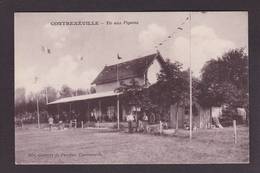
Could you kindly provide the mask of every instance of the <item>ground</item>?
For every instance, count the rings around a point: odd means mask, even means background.
[[[234,144],[233,133],[233,128],[218,129],[198,130],[193,133],[193,138],[190,142],[188,135],[189,131],[179,130],[178,133],[172,136],[163,136],[137,133],[129,134],[125,132],[117,132],[109,130],[79,129],[58,130],[50,131],[43,129],[32,128],[16,129],[15,136],[15,156],[16,164],[69,164],[73,163],[82,164],[146,164],[150,163],[155,164],[181,164],[198,163],[202,164],[207,163],[249,163],[249,128],[244,126],[238,126],[238,139],[236,144]]]

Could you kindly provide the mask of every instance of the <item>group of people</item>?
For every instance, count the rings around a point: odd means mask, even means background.
[[[67,123],[71,120],[76,119],[78,118],[78,114],[75,113],[75,111],[71,111],[69,114],[66,112],[64,112],[60,115],[53,115],[55,116],[50,115],[48,119],[49,128],[51,131],[53,127],[55,122],[58,124],[58,128],[60,129],[64,129],[65,124],[63,123]]]
[[[137,125],[136,130],[138,127],[139,131],[145,131],[148,124],[148,116],[146,114],[145,112],[141,119],[136,121],[137,123]],[[130,111],[132,112],[128,115],[127,115],[126,119],[128,123],[128,131],[129,133],[133,133],[133,123],[135,120],[136,119],[133,113],[133,111]]]
[[[134,125],[133,123],[136,122],[136,127],[137,131],[146,131],[146,128],[148,124],[148,117],[145,112],[141,118],[137,120],[137,118],[133,111],[131,111],[130,114],[127,115],[126,119],[128,123],[128,131],[129,133],[133,133]],[[54,126],[54,122],[57,121],[59,129],[60,128],[64,128],[64,124],[67,120],[68,122],[68,118],[73,119],[73,118],[76,119],[76,113],[72,111],[70,116],[68,116],[68,114],[63,112],[58,118],[56,116],[54,120],[54,116],[49,116],[48,120],[49,128],[51,131],[53,127]],[[91,112],[90,121],[97,122],[97,119],[93,112],[92,114]]]
[[[91,111],[90,114],[90,122],[103,122],[101,121],[109,122],[113,122],[117,120],[116,114],[114,114],[111,116],[110,116],[106,114],[102,114],[102,117],[101,115],[97,116],[99,115],[94,111]]]

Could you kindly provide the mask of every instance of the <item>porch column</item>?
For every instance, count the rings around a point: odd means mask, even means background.
[[[117,125],[119,131],[119,95],[117,95]]]
[[[202,112],[200,108],[199,115],[199,128],[202,128],[201,117],[201,112]]]
[[[57,111],[59,117],[59,104],[57,104]]]
[[[89,101],[87,101],[87,117],[88,121],[90,121],[90,117],[89,108]]]
[[[99,100],[99,106],[100,118],[100,122],[102,122],[102,117],[101,104],[101,100]]]

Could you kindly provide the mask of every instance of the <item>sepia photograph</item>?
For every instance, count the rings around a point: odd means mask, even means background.
[[[249,98],[248,11],[192,11],[164,12],[14,12],[14,101],[15,159],[15,165],[48,165],[77,164],[87,165],[100,164],[238,164],[250,164],[249,145]]]

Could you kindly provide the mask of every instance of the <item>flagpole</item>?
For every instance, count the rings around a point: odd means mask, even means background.
[[[192,123],[192,78],[191,63],[191,12],[189,12],[189,16],[190,20],[189,25],[190,32],[189,33],[189,81],[190,87],[189,85],[190,93],[189,91],[190,95],[190,136],[189,136],[191,141],[192,137],[192,128],[193,130]]]
[[[39,102],[38,98],[38,94],[36,92],[36,101],[37,115],[37,120],[38,128],[40,128],[40,120],[39,107],[39,103],[37,102]],[[35,77],[35,85],[37,85],[38,79],[38,77]]]
[[[40,119],[39,110],[39,106],[38,102],[40,102],[38,100],[38,96],[36,94],[37,100],[37,120],[38,128],[40,128]]]
[[[46,106],[48,103],[48,99],[47,86],[45,90],[46,94],[45,92],[46,98]]]
[[[51,53],[50,49],[42,45],[41,44],[41,49],[44,55],[45,54],[47,50],[47,54],[50,54]],[[48,94],[47,91],[48,93],[47,88],[49,86],[46,86],[45,92],[46,102],[46,106],[48,103]]]
[[[117,125],[118,131],[120,127],[119,126],[119,93],[117,93]],[[118,62],[116,66],[117,68],[117,72],[116,70],[117,74],[117,88],[119,88],[119,84],[118,73]],[[117,59],[119,56],[118,54],[118,56]]]

